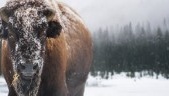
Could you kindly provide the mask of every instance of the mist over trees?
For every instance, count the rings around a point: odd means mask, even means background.
[[[106,28],[102,29],[102,28],[98,29],[97,31],[93,33],[94,55],[94,57],[92,69],[92,74],[99,71],[103,73],[107,72],[111,72],[113,74],[114,72],[118,73],[122,72],[126,72],[130,73],[129,76],[134,77],[134,73],[139,71],[142,76],[141,72],[146,71],[149,75],[153,76],[155,72],[157,76],[160,74],[166,78],[169,78],[169,34],[168,25],[164,18],[164,23],[160,28],[160,26],[156,28],[152,28],[150,24],[148,22],[146,25],[142,25],[138,23],[135,27],[130,23],[124,26],[120,27],[114,27]]]

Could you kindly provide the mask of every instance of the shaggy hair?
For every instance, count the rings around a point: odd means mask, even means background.
[[[56,0],[9,0],[4,8],[6,8],[5,13],[10,14],[8,18],[3,18],[2,27],[3,30],[8,31],[8,27],[14,30],[13,35],[15,31],[20,34],[17,35],[8,36],[2,40],[2,58],[1,62],[2,66],[2,70],[5,78],[8,85],[9,92],[8,96],[83,96],[84,92],[85,85],[92,61],[92,42],[91,37],[89,31],[78,14],[71,8],[65,4],[61,3]],[[24,54],[31,62],[31,64],[37,62],[40,66],[40,72],[35,74],[36,78],[29,80],[22,79],[20,75],[16,70],[16,64],[23,63],[24,59],[20,58]],[[51,10],[55,15],[49,18],[45,15],[49,13],[42,13],[47,9],[53,9]],[[41,31],[40,39],[37,39],[37,35],[34,35],[39,31]],[[13,38],[13,36],[19,36],[22,38],[17,40],[19,41],[13,43],[18,38]],[[22,44],[26,46],[26,51]],[[1,16],[7,16],[3,14],[0,14]],[[11,44],[15,45],[11,48]],[[40,55],[44,53],[44,56],[40,56]],[[5,19],[7,23],[4,23]],[[38,41],[44,39],[40,42]],[[52,11],[55,10],[55,12]],[[38,60],[35,59],[38,58]]]

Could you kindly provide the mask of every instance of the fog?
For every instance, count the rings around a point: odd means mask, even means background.
[[[95,30],[99,28],[100,27],[107,27],[117,25],[122,25],[127,24],[130,22],[134,23],[132,24],[137,24],[138,22],[142,24],[149,22],[154,26],[157,26],[162,23],[164,18],[169,22],[169,10],[168,12],[169,6],[169,0],[84,0],[59,0],[66,3],[72,7],[79,13],[91,30]],[[1,1],[0,2],[0,6],[4,5],[5,0]]]
[[[139,22],[141,23],[145,23],[150,22],[150,23],[155,25],[156,26],[162,22],[164,18],[169,18],[169,10],[168,12],[169,6],[169,0],[87,0],[84,2],[81,0],[63,0],[73,7],[78,10],[78,11],[85,20],[88,25],[89,25],[91,29],[95,29],[95,28],[108,26],[117,25],[122,25],[131,22],[135,24]],[[76,3],[72,2],[75,1]]]

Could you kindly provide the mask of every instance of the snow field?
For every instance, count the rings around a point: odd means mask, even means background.
[[[129,78],[124,76],[124,74],[119,74],[121,75],[115,75],[111,78],[106,80],[107,79],[101,79],[98,75],[97,77],[93,77],[89,75],[88,81],[87,82],[84,96],[168,96],[169,94],[169,80],[162,78],[164,77],[159,77],[159,79],[155,79],[154,77],[148,77],[150,76],[139,78]],[[5,80],[1,77],[0,78],[0,96],[7,96],[8,90],[6,86]]]

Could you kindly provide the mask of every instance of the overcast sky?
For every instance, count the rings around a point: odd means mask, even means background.
[[[138,23],[138,22],[142,23],[146,23],[148,21],[152,24],[156,25],[160,24],[163,20],[165,17],[169,22],[169,0],[59,0],[66,3],[72,7],[77,10],[77,11],[81,16],[88,26],[93,30],[97,29],[99,27],[104,26],[102,27],[116,25],[118,24],[121,25],[131,22],[134,24]],[[0,2],[0,6],[3,6],[5,2],[5,0],[1,0]]]

